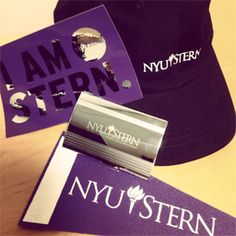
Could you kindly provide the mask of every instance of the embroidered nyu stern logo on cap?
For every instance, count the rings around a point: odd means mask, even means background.
[[[168,68],[178,64],[190,61],[195,60],[200,56],[201,48],[197,50],[193,50],[185,52],[179,53],[171,54],[168,59],[164,60],[160,60],[147,63],[143,63],[143,72],[158,72],[164,70],[168,70]]]

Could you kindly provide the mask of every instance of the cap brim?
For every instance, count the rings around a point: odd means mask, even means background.
[[[168,125],[167,130],[161,147],[157,157],[156,165],[171,165],[178,164],[194,160],[208,155],[224,147],[233,137],[235,133],[235,113],[230,95],[225,81],[215,54],[212,47],[209,51],[209,63],[202,72],[197,72],[194,79],[180,87],[169,91],[158,93],[144,93],[144,98],[140,100],[126,104],[129,107],[168,120]]]

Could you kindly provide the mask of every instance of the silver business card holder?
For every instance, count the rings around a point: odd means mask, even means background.
[[[64,146],[82,153],[84,153],[104,161],[116,167],[118,167],[137,175],[147,178],[151,175],[151,171],[157,157],[157,154],[160,147],[165,130],[167,125],[167,121],[157,118],[109,101],[86,92],[82,92],[74,108],[66,133],[65,132]]]

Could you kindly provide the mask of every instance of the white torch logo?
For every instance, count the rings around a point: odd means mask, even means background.
[[[145,194],[143,191],[143,188],[142,190],[138,184],[135,188],[131,187],[128,189],[127,194],[130,199],[129,215],[130,213],[131,215],[131,213],[136,202],[136,201],[141,200],[142,200]]]

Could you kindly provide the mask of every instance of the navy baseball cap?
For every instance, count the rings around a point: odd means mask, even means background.
[[[104,4],[114,23],[125,45],[137,75],[144,97],[137,101],[126,104],[128,107],[168,120],[168,127],[155,165],[172,165],[194,160],[208,155],[224,147],[233,137],[235,133],[235,112],[229,92],[213,48],[212,47],[213,30],[209,10],[210,1],[192,0],[176,1],[86,1],[59,0],[54,13],[54,18],[56,22],[100,5]]]

